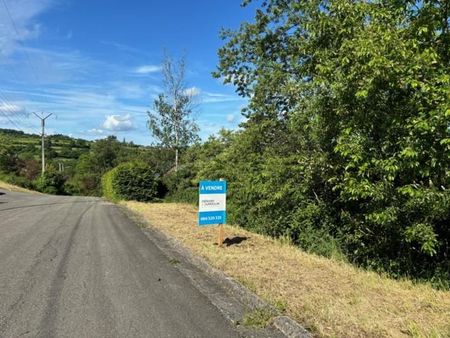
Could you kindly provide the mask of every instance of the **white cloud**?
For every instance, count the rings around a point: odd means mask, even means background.
[[[195,87],[189,87],[191,88],[187,88],[184,92],[185,95],[193,97],[196,96],[200,95],[201,91],[199,88]]]
[[[206,92],[202,92],[202,102],[205,103],[219,103],[228,102],[241,101],[246,100],[236,95],[224,94],[220,93]]]
[[[147,52],[131,46],[113,41],[112,41],[103,40],[99,42],[105,45],[110,46],[111,46],[117,49],[118,51],[123,52],[130,54],[137,54],[142,55],[146,57],[151,57],[152,53]]]
[[[138,84],[132,83],[125,83],[117,82],[112,84],[113,87],[111,91],[115,94],[114,95],[117,97],[129,99],[133,99],[145,97],[149,95],[149,94],[144,87]]]
[[[127,114],[123,116],[119,115],[108,115],[102,125],[103,128],[107,130],[114,131],[126,131],[134,129],[134,127],[130,114]]]
[[[227,122],[231,123],[235,121],[236,116],[233,114],[228,114],[226,118]]]
[[[101,62],[93,60],[82,55],[79,51],[73,50],[56,50],[33,48],[22,46],[16,46],[15,49],[18,55],[14,55],[4,58],[0,57],[0,63],[4,63],[5,67],[0,67],[0,77],[7,80],[11,81],[44,85],[52,84],[71,83],[75,80],[82,79],[86,79],[94,75],[93,69],[97,70],[99,74],[108,74],[112,67]],[[1,10],[1,0],[0,2],[0,12]]]
[[[101,135],[105,132],[101,129],[94,128],[89,130],[88,129],[88,133],[97,135]]]
[[[26,114],[26,110],[23,107],[13,103],[10,103],[0,102],[0,113],[3,115],[14,116],[12,115]]]
[[[135,68],[133,72],[137,74],[149,74],[159,72],[161,69],[161,67],[156,65],[145,65]]]
[[[29,39],[36,38],[40,33],[40,24],[34,21],[36,17],[47,9],[48,9],[52,1],[50,0],[4,0],[8,10],[1,3],[2,10],[0,10],[0,55],[6,56],[14,52],[18,43]]]

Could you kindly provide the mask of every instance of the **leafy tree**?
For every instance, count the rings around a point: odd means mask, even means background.
[[[312,1],[286,1],[268,0],[258,9],[253,23],[243,23],[238,31],[224,31],[225,45],[219,51],[220,64],[215,75],[236,86],[238,93],[250,99],[246,129],[238,138],[241,142],[217,157],[229,160],[233,167],[225,170],[236,184],[240,202],[246,202],[240,221],[251,223],[257,213],[267,220],[262,231],[276,235],[288,231],[294,239],[310,228],[326,232],[338,240],[350,259],[360,264],[396,273],[427,277],[434,273],[449,277],[450,230],[447,225],[450,217],[450,159],[448,155],[450,144],[450,63],[449,8],[448,1],[352,1],[348,0]],[[238,154],[251,164],[247,166],[239,160]]]
[[[100,183],[102,175],[107,171],[111,169],[121,162],[120,157],[125,157],[126,153],[122,148],[122,146],[115,136],[109,136],[107,138],[95,141],[92,145],[89,153],[84,154],[80,157],[75,169],[75,176],[69,181],[71,193],[90,195],[101,195]]]
[[[198,174],[205,167],[227,148],[234,136],[233,132],[222,129],[217,136],[210,136],[207,141],[202,144],[196,144],[188,148],[181,158],[181,164],[178,172],[170,171],[166,173],[163,180],[168,190],[168,200],[174,200],[182,202],[194,203],[198,203],[198,181],[205,178]],[[215,176],[213,174],[207,179],[213,179],[226,176]]]
[[[195,122],[189,117],[192,113],[194,95],[187,88],[185,82],[185,57],[181,58],[178,62],[174,62],[170,56],[166,55],[162,65],[163,81],[165,92],[159,95],[154,102],[154,110],[148,112],[148,125],[152,134],[159,142],[161,146],[174,150],[175,154],[175,171],[178,171],[179,153],[180,149],[182,149],[193,143],[199,139],[197,133],[199,129]]]
[[[65,194],[64,185],[65,181],[65,177],[61,173],[57,172],[55,168],[51,166],[48,166],[47,169],[43,175],[41,175],[35,180],[34,185],[37,190],[43,192],[43,193],[54,194],[60,195]]]

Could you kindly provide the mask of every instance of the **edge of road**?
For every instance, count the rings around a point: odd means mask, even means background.
[[[246,312],[259,310],[270,313],[272,317],[270,325],[286,337],[293,338],[311,338],[314,336],[297,322],[288,316],[284,315],[277,309],[259,297],[250,290],[221,271],[211,266],[202,258],[193,254],[189,249],[185,247],[177,240],[168,236],[158,229],[154,227],[145,219],[140,215],[124,206],[115,204],[117,208],[130,218],[131,221],[136,224],[152,243],[156,245],[166,256],[172,260],[174,266],[184,275],[189,278],[195,287],[210,300],[213,305],[218,308],[225,318],[238,326]],[[231,304],[224,295],[222,289],[229,296],[231,296],[236,302]],[[203,280],[202,274],[208,276],[214,283]],[[222,290],[218,290],[219,285]],[[244,307],[238,306],[237,303]]]

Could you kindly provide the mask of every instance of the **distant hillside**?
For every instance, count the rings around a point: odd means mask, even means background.
[[[170,151],[158,148],[145,146],[138,146],[131,142],[120,141],[114,136],[109,136],[104,139],[95,141],[89,141],[60,134],[46,136],[45,141],[45,155],[46,173],[45,177],[41,177],[41,135],[23,133],[25,132],[8,129],[0,129],[0,180],[26,188],[48,193],[59,194],[100,195],[100,181],[103,174],[123,162],[136,161],[144,162],[156,170],[159,176],[163,175],[171,166],[173,157]]]
[[[50,135],[45,138],[46,160],[50,162],[60,162],[70,166],[72,160],[76,160],[84,153],[88,152],[93,141],[73,138],[59,134],[54,135]],[[23,159],[31,159],[40,160],[41,154],[41,136],[34,134],[28,134],[21,131],[6,129],[0,129],[0,138],[2,139],[2,143],[5,143],[11,147],[17,155]]]

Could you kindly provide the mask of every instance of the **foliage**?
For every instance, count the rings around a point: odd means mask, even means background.
[[[173,170],[168,172],[162,179],[168,191],[167,201],[168,200],[198,204],[198,182],[200,179],[197,173],[210,163],[216,156],[222,152],[231,141],[233,137],[233,133],[226,130],[221,130],[217,136],[210,136],[208,140],[202,144],[196,144],[187,149],[182,158],[182,164],[177,172]],[[213,178],[214,176],[209,177]]]
[[[37,190],[44,193],[51,194],[61,195],[65,194],[64,183],[65,185],[65,177],[61,173],[56,171],[53,167],[48,167],[44,174],[38,177],[33,183],[34,188]]]
[[[447,1],[358,1],[342,0],[320,1],[282,1],[268,0],[258,9],[253,23],[243,23],[238,31],[224,31],[225,44],[219,51],[220,64],[215,75],[235,85],[239,94],[249,98],[249,106],[244,112],[248,118],[243,131],[236,134],[232,143],[197,171],[195,163],[190,165],[196,173],[196,179],[224,177],[229,181],[229,199],[230,221],[273,236],[289,236],[293,242],[313,251],[328,255],[345,253],[349,260],[361,265],[389,272],[394,275],[410,275],[421,279],[439,275],[449,281],[450,219],[450,158],[448,154],[450,142],[450,79],[449,10]]]
[[[12,172],[16,170],[17,168],[17,157],[12,148],[8,145],[3,145],[3,146],[0,150],[0,171],[8,172]],[[0,138],[0,142],[3,143],[1,139]]]
[[[101,183],[102,191],[103,196],[112,201],[116,201],[120,200],[120,199],[113,187],[113,183],[112,180],[114,173],[114,169],[111,169],[104,174],[101,179]]]
[[[16,186],[22,187],[28,189],[34,189],[33,182],[29,180],[24,177],[18,176],[14,174],[9,174],[2,172],[0,172],[0,180],[6,183]]]
[[[118,141],[116,137],[111,136],[94,142],[93,142],[88,153],[81,155],[76,165],[74,174],[68,183],[68,190],[73,194],[90,195],[94,195],[98,196],[102,195],[101,179],[105,173],[120,164],[125,162],[136,161],[144,162],[153,168],[158,175],[168,170],[171,160],[167,151],[151,147],[137,147],[130,144]]]
[[[160,186],[160,182],[153,169],[144,163],[140,162],[131,162],[127,163],[123,163],[104,174],[102,178],[102,188],[104,196],[112,200],[125,200],[148,201],[152,201],[159,197]]]

